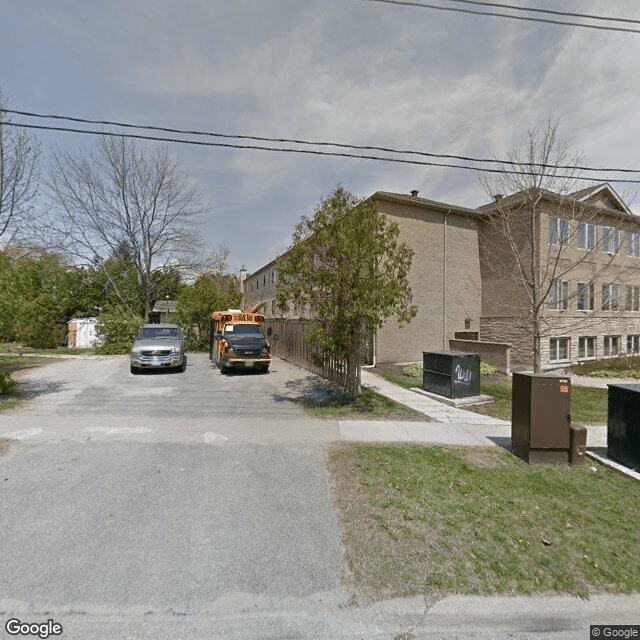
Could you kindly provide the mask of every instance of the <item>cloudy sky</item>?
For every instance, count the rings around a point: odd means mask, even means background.
[[[502,157],[525,141],[528,128],[544,128],[550,116],[560,120],[560,138],[583,157],[586,166],[640,168],[640,35],[530,22],[358,0],[42,0],[3,1],[0,25],[0,87],[9,109],[222,133],[335,142],[479,157]],[[295,223],[340,182],[360,197],[382,190],[406,193],[416,188],[422,197],[475,208],[488,200],[473,171],[357,159],[173,144],[170,148],[199,187],[207,214],[204,232],[213,246],[222,243],[231,249],[230,267],[236,272],[244,263],[250,272],[277,256],[288,244]],[[519,6],[640,19],[638,0],[511,0]],[[96,144],[94,137],[75,134],[37,132],[44,150],[74,150]],[[449,0],[431,0],[429,4],[458,8],[483,9]],[[631,198],[636,186],[613,183],[619,194]],[[13,121],[36,122],[15,116]]]

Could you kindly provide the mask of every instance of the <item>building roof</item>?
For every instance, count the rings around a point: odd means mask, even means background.
[[[478,212],[476,210],[460,206],[422,198],[415,195],[397,193],[381,191],[377,191],[367,199],[384,200],[426,208],[438,210],[444,212],[458,213],[464,215],[469,215],[476,216]]]
[[[166,312],[170,313],[174,313],[177,309],[177,302],[174,300],[158,300],[154,305],[152,312],[157,313]]]
[[[504,197],[498,197],[492,202],[477,208],[476,212],[482,215],[518,206],[532,197],[540,197],[544,199],[559,202],[573,201],[575,204],[582,203],[586,206],[596,207],[604,212],[615,214],[619,217],[632,217],[637,220],[638,216],[633,213],[611,186],[607,183],[603,183],[565,195],[560,194],[541,188],[532,188]]]
[[[633,215],[629,208],[615,191],[611,185],[607,183],[592,186],[570,194],[571,197],[584,202],[590,201],[595,204],[599,204],[609,209],[620,211]]]

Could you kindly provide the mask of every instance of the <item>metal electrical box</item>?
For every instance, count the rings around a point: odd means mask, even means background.
[[[607,435],[608,457],[630,468],[640,470],[640,384],[635,384],[616,385],[608,384],[608,426]]]
[[[512,391],[512,447],[515,453],[527,462],[542,463],[569,463],[570,427],[571,422],[570,409],[571,388],[569,378],[552,374],[514,373]]]
[[[423,390],[449,398],[462,398],[480,395],[480,354],[451,351],[449,352],[423,352]]]

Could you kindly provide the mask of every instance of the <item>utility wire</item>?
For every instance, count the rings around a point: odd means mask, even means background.
[[[129,133],[122,133],[40,125],[33,125],[10,122],[4,122],[3,125],[32,129],[106,136],[119,138],[136,139],[201,146],[256,150],[286,153],[293,153],[372,160],[386,162],[460,169],[493,173],[537,176],[540,172],[530,171],[511,171],[507,169],[486,168],[448,163],[443,163],[359,154],[313,150],[238,144],[169,138]],[[620,183],[640,183],[640,179],[627,179],[609,178],[610,181]],[[577,180],[599,183],[604,181],[600,178],[575,176]],[[570,176],[557,176],[561,177],[572,177]]]
[[[368,151],[378,151],[403,155],[415,155],[424,157],[511,166],[522,163],[494,158],[480,158],[451,154],[439,154],[430,152],[377,146],[357,145],[336,142],[314,141],[293,138],[256,136],[243,134],[231,134],[173,128],[142,124],[127,123],[105,120],[93,120],[57,114],[42,114],[8,109],[4,109],[5,112],[23,116],[44,119],[62,120],[87,124],[113,126],[181,134],[228,139],[250,140],[264,142],[290,143],[295,144],[322,147],[332,147]],[[600,173],[640,173],[640,169],[591,167],[537,163],[533,163],[534,167],[545,169],[549,168],[567,170],[576,170]],[[28,125],[16,125],[23,126],[36,127]],[[67,130],[62,128],[53,130]]]
[[[616,16],[605,16],[570,12],[532,7],[526,7],[514,5],[490,2],[479,0],[444,0],[444,1],[501,8],[534,13],[539,13],[558,16],[583,18],[591,20],[595,20],[615,22],[635,24],[640,24],[640,19],[615,17]]]
[[[539,18],[531,16],[523,16],[505,13],[467,9],[437,5],[408,0],[359,0],[365,2],[375,2],[395,5],[406,6],[469,14],[496,17],[500,17],[509,19],[575,27],[594,29],[599,30],[640,34],[640,29],[636,29],[625,27],[608,26],[578,22],[556,20],[549,18]]]

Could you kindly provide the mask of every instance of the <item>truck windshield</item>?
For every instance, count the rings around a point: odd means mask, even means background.
[[[155,339],[164,338],[179,339],[179,330],[176,328],[164,328],[160,327],[156,328],[148,327],[142,329],[138,337],[141,339]]]
[[[248,336],[262,337],[262,331],[260,325],[231,325],[229,324],[225,326],[224,333],[225,335]]]

